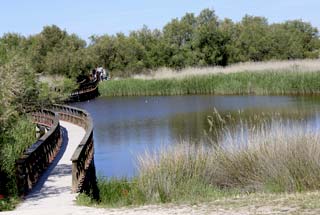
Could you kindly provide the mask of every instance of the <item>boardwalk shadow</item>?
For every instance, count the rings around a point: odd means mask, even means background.
[[[54,160],[48,168],[42,175],[35,186],[34,187],[28,194],[25,198],[25,199],[29,199],[38,200],[45,198],[52,195],[56,195],[62,192],[66,192],[70,191],[71,193],[71,186],[62,187],[56,188],[58,187],[48,186],[44,187],[45,182],[50,181],[56,180],[60,177],[73,174],[72,173],[72,167],[71,163],[69,164],[58,164],[66,150],[69,141],[67,129],[61,126],[62,142],[61,148],[59,152]],[[50,179],[48,179],[49,177],[50,175]]]

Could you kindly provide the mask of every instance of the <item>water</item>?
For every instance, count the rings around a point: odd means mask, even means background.
[[[214,108],[222,115],[228,113],[234,113],[240,110],[244,111],[247,115],[275,112],[283,114],[283,118],[291,119],[293,121],[303,118],[297,122],[302,122],[315,128],[320,130],[320,98],[314,97],[258,96],[220,96],[198,95],[196,96],[173,96],[131,97],[100,97],[88,102],[73,103],[73,105],[87,110],[92,116],[94,123],[95,157],[95,163],[98,174],[102,176],[113,177],[131,177],[137,173],[137,155],[143,155],[146,150],[150,151],[176,143],[182,140],[191,140],[195,142],[199,142],[204,141],[204,132],[210,128],[206,117],[213,114]]]

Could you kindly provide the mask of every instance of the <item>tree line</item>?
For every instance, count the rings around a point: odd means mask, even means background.
[[[41,33],[27,37],[12,33],[5,34],[0,39],[0,65],[5,63],[14,56],[18,55],[26,58],[33,71],[38,74],[59,74],[69,77],[75,77],[80,74],[84,74],[96,66],[103,66],[120,76],[126,76],[138,73],[147,73],[160,67],[167,67],[178,69],[186,67],[218,66],[225,66],[233,63],[249,61],[282,60],[291,59],[318,58],[320,45],[318,30],[309,23],[298,20],[288,21],[281,23],[269,24],[266,18],[246,15],[240,22],[234,22],[229,19],[220,20],[216,15],[214,10],[204,9],[197,15],[189,12],[180,18],[173,19],[161,29],[151,30],[146,26],[127,35],[120,33],[113,35],[91,36],[89,45],[76,34],[70,34],[54,25],[44,27]]]
[[[145,26],[139,30],[131,32],[128,36],[120,33],[116,35],[105,35],[96,37],[92,37],[92,42],[88,48],[93,52],[97,62],[113,70],[131,73],[137,73],[161,67],[168,67],[178,69],[186,67],[218,66],[225,66],[233,63],[249,61],[262,61],[275,59],[280,60],[290,59],[317,58],[319,55],[319,39],[318,30],[309,23],[304,22],[300,20],[288,21],[283,23],[269,24],[266,18],[262,17],[246,16],[239,22],[234,22],[229,19],[219,20],[213,10],[205,9],[197,16],[191,13],[188,13],[180,19],[176,18],[164,26],[162,30],[150,30]]]

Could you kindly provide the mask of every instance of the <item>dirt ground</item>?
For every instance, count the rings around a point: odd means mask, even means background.
[[[124,214],[129,215],[181,215],[188,214],[200,215],[204,214],[209,215],[216,215],[233,214],[238,215],[261,214],[311,214],[313,215],[320,214],[320,191],[313,192],[290,194],[254,194],[239,196],[231,198],[220,199],[215,201],[196,204],[163,204],[155,205],[135,206],[119,208],[101,208],[78,206],[73,199],[72,204],[65,204],[62,198],[60,202],[57,198],[56,204],[48,205],[44,207],[33,207],[31,206],[22,208],[18,206],[18,210],[7,212],[0,212],[0,215],[35,215],[39,214],[50,215],[101,215],[105,214],[116,215],[120,215]]]

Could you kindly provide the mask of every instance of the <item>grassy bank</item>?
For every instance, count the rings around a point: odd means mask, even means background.
[[[99,90],[102,96],[133,96],[156,95],[177,95],[200,94],[213,94],[244,95],[250,94],[263,95],[309,95],[320,94],[320,72],[285,71],[265,71],[253,72],[243,72],[226,74],[220,73],[209,75],[201,75],[187,76],[183,78],[159,79],[152,79],[148,80],[140,79],[129,79],[108,81],[100,83]]]
[[[310,128],[296,125],[276,119],[263,120],[262,126],[252,126],[244,121],[241,122],[237,132],[234,132],[234,126],[229,128],[217,113],[208,119],[216,118],[220,119],[225,138],[220,138],[208,145],[197,145],[183,142],[177,145],[166,148],[159,152],[149,152],[139,158],[139,173],[133,180],[99,179],[99,186],[101,198],[100,206],[117,206],[172,202],[179,203],[196,203],[234,197],[240,195],[246,195],[250,193],[295,193],[306,192],[320,189],[320,135],[316,133]],[[88,197],[81,195],[78,199],[79,204],[99,204]]]

